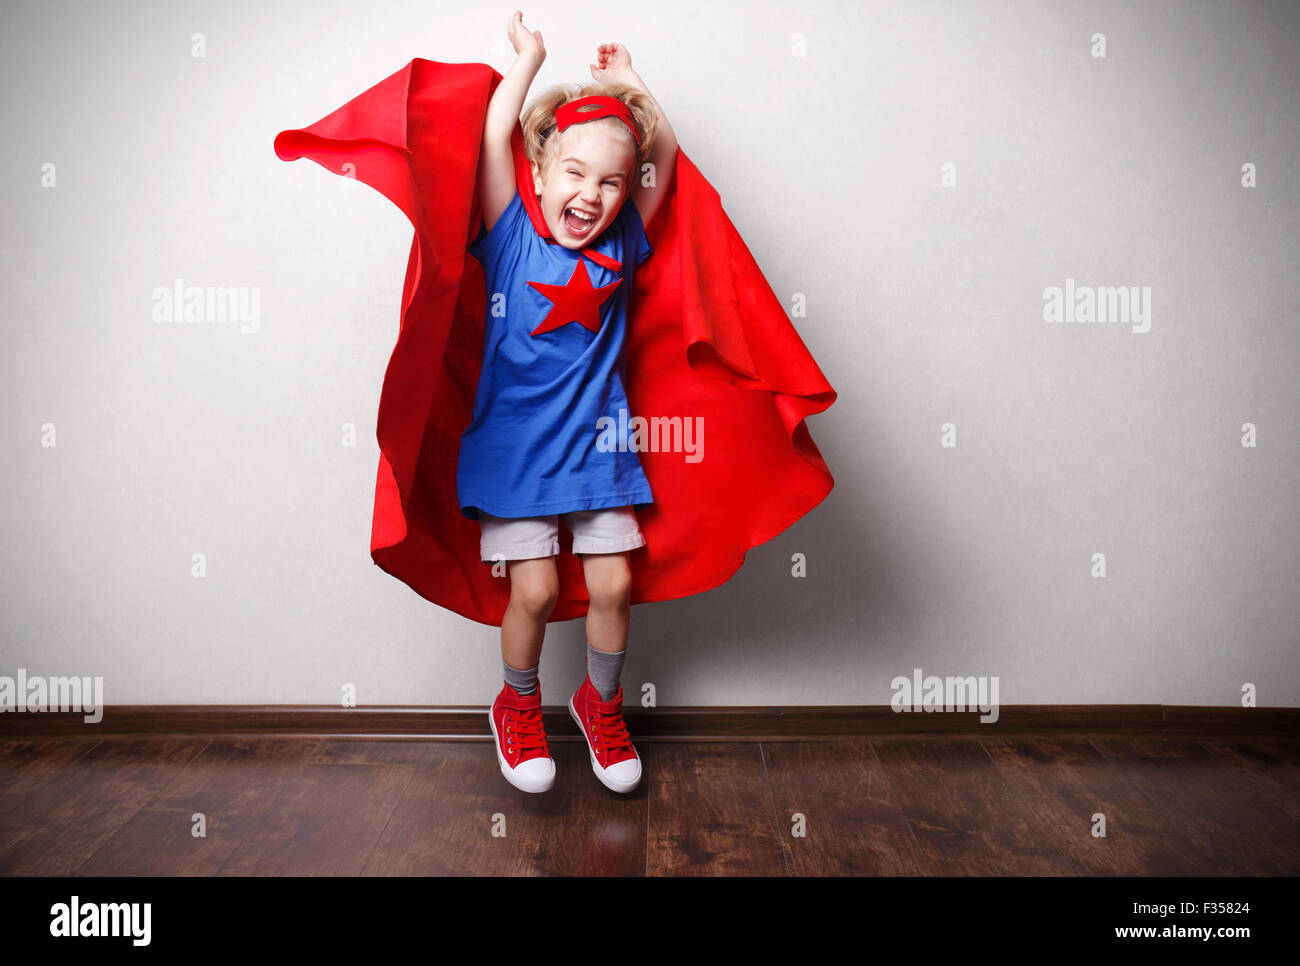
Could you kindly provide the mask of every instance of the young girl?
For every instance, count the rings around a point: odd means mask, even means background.
[[[554,784],[555,768],[544,733],[537,673],[545,629],[557,599],[558,524],[561,517],[573,535],[572,552],[581,559],[590,602],[586,623],[588,675],[569,700],[569,710],[586,739],[593,771],[613,791],[630,792],[641,781],[640,761],[623,720],[620,677],[629,628],[630,552],[646,544],[634,512],[654,499],[634,449],[607,451],[599,445],[601,419],[628,409],[623,348],[635,269],[653,253],[645,234],[670,185],[678,146],[671,128],[620,44],[601,44],[590,72],[598,83],[576,90],[554,87],[531,104],[521,121],[536,195],[552,238],[544,239],[534,229],[519,194],[510,141],[528,88],[546,56],[540,32],[527,31],[517,10],[507,28],[517,58],[492,95],[483,132],[478,179],[483,226],[469,251],[483,266],[488,295],[483,360],[471,421],[461,439],[456,481],[463,515],[480,521],[482,561],[507,560],[511,596],[501,627],[505,684],[488,714],[502,773],[511,784],[526,792],[545,792]]]
[[[568,704],[587,741],[595,775],[612,788],[629,791],[639,783],[640,763],[622,720],[620,678],[630,603],[680,599],[719,586],[737,572],[749,550],[774,538],[824,500],[835,482],[805,422],[837,398],[726,212],[717,191],[677,143],[669,124],[617,43],[599,47],[591,88],[546,93],[517,121],[527,90],[545,55],[540,34],[527,32],[517,11],[509,27],[518,58],[506,77],[488,66],[415,59],[308,127],[279,131],[273,148],[285,162],[306,156],[333,173],[371,185],[400,209],[415,229],[403,286],[400,331],[385,373],[375,428],[379,447],[370,546],[374,563],[428,600],[475,621],[501,628],[505,683],[489,717],[503,773],[516,786],[542,791],[553,783],[536,674],[546,622],[587,615],[588,674]],[[629,392],[638,407],[632,422],[710,426],[708,456],[663,436],[648,445],[622,411]],[[573,534],[573,555],[557,556],[559,517]],[[509,560],[507,584],[474,558]],[[606,418],[634,437],[609,448]]]

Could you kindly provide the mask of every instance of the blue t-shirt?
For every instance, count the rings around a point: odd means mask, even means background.
[[[477,520],[479,509],[506,519],[629,505],[639,508],[653,504],[653,497],[636,452],[625,442],[611,447],[603,444],[625,432],[632,418],[623,383],[625,364],[623,349],[635,269],[652,254],[637,207],[628,199],[597,241],[587,248],[620,264],[621,271],[602,266],[591,257],[542,238],[534,228],[518,191],[490,231],[481,231],[468,250],[483,266],[487,288],[483,358],[470,424],[461,436],[457,475],[458,498],[463,516]]]

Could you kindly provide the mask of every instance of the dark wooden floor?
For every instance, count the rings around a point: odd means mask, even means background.
[[[19,740],[0,743],[0,873],[11,875],[1042,875],[1300,875],[1300,742],[1273,739],[1171,740],[1106,736],[1093,738],[897,738],[811,743],[637,743],[644,771],[641,787],[627,797],[608,792],[592,774],[583,743],[552,740],[559,775],[551,792],[528,796],[504,782],[489,741],[82,739]],[[1106,837],[1092,835],[1095,813],[1105,815]],[[193,836],[197,812],[206,818],[206,837]],[[794,835],[799,814],[807,834]]]

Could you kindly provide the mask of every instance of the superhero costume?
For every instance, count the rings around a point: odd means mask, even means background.
[[[694,462],[671,450],[637,453],[655,500],[637,515],[648,545],[632,551],[631,604],[673,599],[710,590],[733,576],[748,550],[778,535],[824,499],[833,486],[833,478],[807,428],[805,417],[826,410],[837,398],[727,216],[714,189],[679,147],[672,184],[652,224],[644,227],[654,253],[635,275],[628,320],[624,364],[630,412],[640,417],[699,418],[706,429],[704,457]],[[486,64],[446,64],[418,58],[307,128],[281,131],[273,147],[282,161],[308,157],[327,169],[368,183],[400,208],[415,227],[402,296],[400,328],[381,391],[377,428],[380,452],[370,547],[374,563],[431,601],[484,624],[500,626],[511,583],[478,559],[479,527],[459,509],[455,478],[461,434],[470,423],[484,348],[486,293],[483,267],[466,251],[482,225],[475,179],[487,103],[503,76]],[[588,603],[581,562],[570,553],[571,537],[562,528],[558,598],[551,622],[585,616]],[[521,201],[539,237],[550,237],[533,188],[518,124],[511,140]]]
[[[606,446],[602,430],[630,408],[620,375],[630,290],[637,266],[652,254],[635,204],[627,200],[600,236],[580,252],[543,240],[534,229],[518,191],[488,233],[482,230],[469,250],[484,268],[486,291],[493,293],[486,315],[483,361],[470,425],[461,437],[457,481],[460,509],[468,519],[477,519],[480,508],[498,517],[524,517],[628,505],[639,511],[652,503],[652,493],[634,449]]]

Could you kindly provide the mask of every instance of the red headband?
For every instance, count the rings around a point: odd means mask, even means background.
[[[641,141],[631,114],[624,102],[616,98],[602,95],[592,95],[565,103],[556,109],[555,114],[558,131],[562,132],[572,124],[608,116],[613,116],[623,121],[631,132],[639,148]],[[589,105],[594,107],[584,110],[579,109]]]

